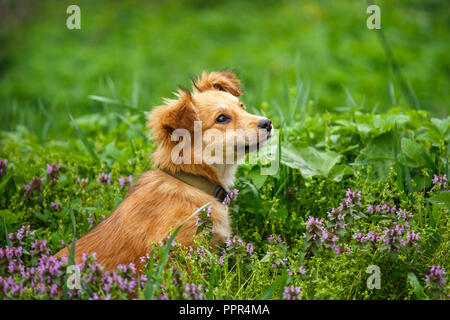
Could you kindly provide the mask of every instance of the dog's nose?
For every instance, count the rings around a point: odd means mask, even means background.
[[[268,130],[266,131],[271,132],[272,128],[272,124],[270,119],[264,118],[266,119],[262,119],[258,124],[258,128]]]

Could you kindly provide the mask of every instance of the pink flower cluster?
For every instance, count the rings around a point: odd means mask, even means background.
[[[379,245],[383,245],[388,251],[393,251],[400,253],[403,248],[412,247],[417,247],[418,242],[420,234],[411,229],[410,224],[406,221],[402,223],[393,222],[390,227],[386,227],[382,232],[378,227],[375,231],[369,231],[366,235],[362,233],[355,233],[353,237],[358,243],[367,244],[374,249],[378,248]]]
[[[30,183],[24,186],[25,194],[26,199],[28,197],[34,192],[39,192],[43,189],[42,188],[43,179],[38,177],[33,177]]]
[[[196,284],[186,283],[185,286],[183,295],[186,299],[191,300],[200,300],[204,299],[205,296],[201,284],[197,285]],[[209,289],[204,290],[207,292],[208,290]]]
[[[284,287],[283,298],[285,300],[301,300],[302,296],[301,288],[300,286],[296,286],[290,285],[292,286],[286,286]]]
[[[389,216],[391,217],[396,211],[396,206],[388,203],[384,203],[386,204],[380,204],[376,205],[370,204],[367,206],[367,212],[371,214],[374,214],[385,213]]]
[[[236,201],[238,196],[239,190],[237,189],[233,189],[229,191],[223,202],[224,204],[229,205],[232,201]]]
[[[0,178],[6,174],[8,165],[8,160],[0,158]]]
[[[53,181],[51,182],[56,183],[58,178],[60,167],[61,169],[61,163],[57,163],[59,164],[47,164],[47,175],[48,181]]]
[[[97,180],[98,183],[103,184],[110,184],[111,178],[111,173],[105,174],[107,173],[99,173],[96,180]]]
[[[435,186],[434,187],[439,190],[446,190],[447,186],[447,176],[446,174],[442,174],[438,175],[434,174],[432,181]],[[448,190],[446,191],[450,191],[450,190]]]
[[[68,261],[67,257],[57,258],[51,256],[46,240],[33,240],[36,231],[30,231],[30,226],[24,226],[15,232],[8,235],[12,245],[0,249],[0,299],[32,298],[36,299],[61,298],[66,276]],[[143,274],[138,276],[136,269],[133,264],[125,265],[119,265],[116,270],[106,271],[96,260],[96,254],[84,255],[81,263],[76,265],[80,271],[80,277],[81,289],[68,289],[68,298],[96,299],[129,298],[137,293],[138,288],[145,288],[147,277]]]
[[[442,287],[446,284],[445,273],[446,275],[446,270],[438,265],[439,266],[432,265],[428,272],[425,276],[426,281],[426,285],[427,287],[431,287],[434,285],[438,285],[436,286]]]
[[[127,184],[131,185],[133,181],[133,177],[131,174],[126,178],[122,176],[118,179],[121,189],[122,188]]]

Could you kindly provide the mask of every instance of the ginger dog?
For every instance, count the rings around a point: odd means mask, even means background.
[[[213,243],[218,243],[225,240],[230,234],[230,220],[226,206],[214,195],[180,179],[179,174],[206,180],[202,185],[216,185],[226,190],[233,185],[237,162],[227,163],[223,159],[231,154],[233,159],[239,158],[236,150],[244,148],[245,153],[256,149],[271,137],[273,129],[269,119],[248,113],[239,98],[242,94],[240,83],[234,73],[222,71],[209,73],[203,72],[193,83],[192,93],[185,89],[178,90],[176,99],[164,99],[164,105],[155,108],[148,117],[148,125],[154,139],[159,146],[152,156],[157,169],[143,173],[138,180],[130,189],[128,195],[112,214],[76,242],[75,262],[81,262],[83,253],[97,253],[97,261],[110,270],[121,264],[134,263],[138,269],[141,268],[140,258],[150,251],[152,242],[158,242],[167,238],[170,230],[174,230],[200,207],[210,202],[212,207],[211,216],[214,227]],[[182,227],[176,237],[181,244],[187,246],[191,245],[196,231],[195,219],[190,219]],[[173,134],[178,130],[195,134],[195,123],[201,124],[200,138],[201,146],[195,145],[194,140],[183,137],[182,142],[174,141]],[[242,133],[225,135],[226,131],[233,133],[237,129],[243,129],[257,133],[259,141],[255,143],[246,138],[239,143],[233,138],[242,137]],[[192,151],[189,155],[184,147],[174,160],[173,151],[181,145]],[[55,256],[69,255],[67,248],[63,248]],[[202,151],[206,154],[199,161],[195,159],[197,153]],[[211,132],[215,132],[214,139],[207,140],[206,136]],[[231,144],[232,148],[218,146],[219,143]],[[179,163],[181,155],[185,161]],[[208,156],[208,150],[214,149]]]

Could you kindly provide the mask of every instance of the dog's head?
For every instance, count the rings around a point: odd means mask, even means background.
[[[186,160],[190,158],[193,163],[197,163],[196,154],[201,153],[202,162],[210,164],[229,160],[230,156],[235,161],[250,151],[255,150],[268,140],[273,132],[272,124],[269,119],[248,113],[244,105],[239,98],[243,94],[239,81],[234,73],[224,71],[208,73],[204,72],[196,79],[192,81],[193,85],[192,92],[181,87],[176,93],[177,99],[165,99],[165,104],[154,109],[148,118],[148,126],[151,130],[154,139],[167,149],[173,149],[177,144],[182,146],[181,154],[187,152],[187,144],[191,153],[191,157],[184,155]],[[191,136],[186,138],[186,134]],[[180,134],[183,138],[179,138]]]

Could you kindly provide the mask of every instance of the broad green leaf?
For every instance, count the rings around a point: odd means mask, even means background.
[[[409,272],[408,275],[409,282],[412,287],[414,291],[414,293],[417,299],[425,299],[425,296],[423,288],[419,282],[415,274],[411,272]]]
[[[436,127],[439,131],[442,137],[444,137],[449,127],[449,122],[450,116],[449,118],[443,119],[432,118],[431,121]]]
[[[415,142],[410,139],[404,137],[404,138],[401,139],[401,148],[403,152],[408,158],[412,160],[417,161],[422,158],[422,153],[421,155],[420,149],[416,142]]]
[[[338,182],[342,181],[342,178],[347,174],[352,175],[354,174],[354,170],[350,167],[346,165],[336,164],[331,170],[328,176],[330,179],[335,181]]]
[[[443,192],[439,194],[432,197],[428,199],[429,202],[436,206],[450,210],[450,192]]]
[[[394,161],[393,157],[394,155],[394,141],[392,133],[385,133],[374,138],[370,140],[366,147],[362,149],[359,155],[355,160],[356,163],[361,163],[361,165],[371,165],[373,168],[370,178],[371,181],[376,181],[387,178],[392,165]]]
[[[309,146],[295,146],[289,143],[285,143],[283,146],[283,151],[281,159],[282,163],[292,168],[299,169],[302,176],[306,178],[319,175],[328,176],[331,170],[340,160],[342,156],[332,151],[321,151]]]
[[[254,166],[250,172],[249,171],[249,176],[253,182],[253,185],[258,189],[260,189],[264,184],[267,178],[267,175],[261,175],[261,168],[258,166]]]

